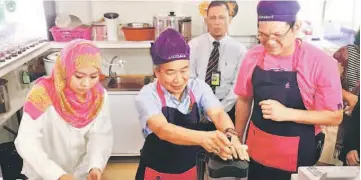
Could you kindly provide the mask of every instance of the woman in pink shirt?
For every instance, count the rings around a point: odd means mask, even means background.
[[[243,134],[251,112],[252,113],[247,136],[248,151],[251,158],[248,180],[261,180],[266,179],[289,180],[292,173],[296,173],[298,166],[313,166],[317,160],[316,149],[317,145],[315,135],[319,133],[319,128],[315,128],[315,125],[338,125],[342,119],[342,90],[339,76],[337,63],[334,59],[315,47],[295,37],[300,28],[300,22],[296,20],[296,15],[300,8],[298,1],[260,1],[257,8],[258,16],[258,37],[261,44],[254,47],[247,53],[240,69],[237,83],[234,92],[239,96],[236,108],[236,128],[239,133]],[[253,100],[255,104],[251,110]]]

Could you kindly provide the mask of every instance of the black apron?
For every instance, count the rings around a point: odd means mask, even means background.
[[[306,109],[301,96],[297,81],[297,74],[296,69],[299,57],[299,52],[300,46],[298,41],[293,60],[293,71],[282,71],[264,70],[259,66],[263,66],[265,54],[258,62],[252,77],[252,81],[254,92],[254,105],[247,137],[247,143],[251,160],[249,168],[249,175],[248,180],[267,180],[271,179],[284,180],[291,180],[291,174],[296,172],[299,166],[310,166],[314,165],[316,156],[315,137],[315,126],[296,123],[294,122],[278,122],[264,119],[261,107],[258,105],[261,101],[269,99],[275,100],[289,108],[304,110]]]
[[[152,133],[147,136],[143,147],[141,151],[141,156],[139,165],[136,176],[136,180],[188,180],[196,180],[197,173],[196,164],[196,154],[203,148],[199,146],[185,146],[173,144],[169,142],[161,140],[158,136]],[[157,86],[157,91],[162,103],[162,111],[168,122],[188,129],[209,131],[215,129],[213,123],[200,123],[200,117],[198,108],[193,92],[190,90],[188,91],[191,101],[188,114],[184,114],[174,108],[168,107],[167,108],[164,94],[158,81]]]

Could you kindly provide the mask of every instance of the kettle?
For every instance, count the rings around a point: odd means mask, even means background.
[[[157,38],[165,29],[172,28],[174,29],[184,36],[185,40],[188,42],[191,38],[192,33],[191,32],[192,28],[191,21],[191,17],[189,16],[176,16],[175,12],[171,11],[167,16],[161,15],[153,17],[153,24],[155,28],[155,37]]]
[[[179,26],[180,32],[183,36],[185,38],[186,42],[189,42],[191,40],[192,36],[192,27],[191,20],[190,18],[186,18],[181,21],[180,22]]]

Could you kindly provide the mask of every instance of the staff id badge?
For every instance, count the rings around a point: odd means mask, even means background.
[[[220,86],[221,78],[221,72],[217,71],[213,72],[212,71],[211,80],[211,85],[214,86]]]

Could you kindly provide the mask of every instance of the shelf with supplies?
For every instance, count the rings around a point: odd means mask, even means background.
[[[1,114],[0,115],[0,127],[12,116],[20,109],[22,108],[24,104],[28,93],[29,93],[30,89],[31,86],[32,88],[32,83],[29,88],[24,89],[21,91],[15,94],[10,94],[10,100],[11,98],[10,105],[10,109],[8,112]]]
[[[105,49],[116,49],[120,48],[125,49],[136,49],[138,48],[143,49],[141,48],[146,49],[151,47],[151,42],[153,41],[114,41],[116,42],[108,41],[93,41],[93,42],[98,48]],[[55,49],[59,49],[63,48],[66,44],[68,42],[54,42],[54,41],[50,43],[51,48]]]
[[[0,62],[0,77],[1,77],[12,71],[16,69],[25,63],[39,56],[50,49],[49,43],[47,42],[43,42],[43,43],[36,45],[36,46],[29,49],[21,54],[20,54],[15,57],[10,58],[12,59],[6,60],[4,61],[6,62]]]
[[[10,80],[14,78],[12,73],[18,72],[16,70],[26,63],[40,56],[49,51],[56,49],[60,49],[64,47],[68,42],[43,42],[17,55],[17,56],[3,62],[0,62],[0,77],[6,77],[7,80],[14,82],[16,81]],[[23,89],[17,91],[9,92],[10,104],[10,109],[7,113],[0,114],[0,126],[1,126],[20,109],[23,105],[26,97],[30,89]],[[149,49],[152,41],[147,41],[135,42],[129,41],[109,42],[105,41],[101,42],[94,42],[96,46],[102,49]],[[10,88],[9,91],[13,91]]]

